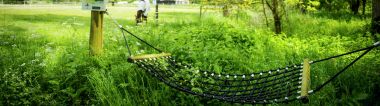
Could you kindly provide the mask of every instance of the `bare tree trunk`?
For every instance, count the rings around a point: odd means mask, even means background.
[[[279,16],[278,5],[278,1],[276,0],[272,0],[273,11],[272,9],[273,13],[275,28],[275,32],[276,34],[280,34],[281,32],[281,17]]]
[[[362,15],[365,16],[366,6],[366,1],[368,0],[362,0]]]
[[[262,0],[263,11],[266,23],[266,26],[269,27],[268,21],[266,13],[265,5],[264,0]]]
[[[379,40],[376,35],[377,34],[379,34],[380,32],[380,0],[373,0],[372,3],[372,8],[373,6],[372,11],[372,31],[371,31],[373,36],[376,41],[378,41]]]
[[[223,15],[224,17],[228,17],[230,14],[229,6],[227,4],[225,5],[224,5],[222,9],[223,9]]]
[[[275,28],[275,32],[276,34],[280,34],[282,29],[281,28],[281,19],[277,13],[275,16],[274,14],[274,20]]]
[[[276,34],[280,34],[281,32],[281,18],[278,8],[279,4],[278,6],[278,0],[272,0],[272,5],[267,2],[269,1],[266,1],[267,6],[271,9],[273,15],[275,28],[275,32]]]
[[[360,0],[351,0],[350,3],[350,8],[351,10],[355,15],[358,14],[360,4]]]

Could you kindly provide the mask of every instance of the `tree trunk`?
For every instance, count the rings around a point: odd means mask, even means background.
[[[362,0],[362,15],[365,16],[366,6],[366,1],[368,0]]]
[[[266,23],[266,26],[269,27],[268,21],[266,13],[265,9],[266,11],[265,6],[264,0],[262,0],[263,11]]]
[[[273,15],[275,28],[275,32],[276,34],[280,34],[281,32],[281,18],[278,8],[279,4],[278,6],[278,0],[270,0],[272,1],[272,5],[266,0],[265,0],[267,5],[271,10]]]
[[[228,5],[224,5],[222,9],[223,9],[223,15],[224,17],[228,17],[230,15],[229,6]]]
[[[360,4],[360,0],[351,0],[350,3],[350,8],[351,10],[355,15],[358,14]]]
[[[278,14],[274,14],[274,20],[275,28],[275,32],[276,34],[280,34],[281,32],[281,19]]]
[[[281,17],[279,16],[278,5],[278,1],[276,0],[272,0],[272,9],[273,7],[272,11],[274,19],[275,28],[275,32],[276,34],[280,34],[281,32]]]
[[[376,35],[380,33],[380,0],[373,0],[372,3],[373,8],[372,9],[372,31],[371,31],[373,36],[376,41],[378,41],[379,40]]]

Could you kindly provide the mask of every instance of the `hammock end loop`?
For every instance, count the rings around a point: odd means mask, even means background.
[[[136,60],[132,59],[132,57],[128,57],[127,61],[131,63],[135,63],[135,61]]]
[[[301,102],[306,104],[307,103],[309,102],[309,98],[306,96],[301,96],[300,101],[301,99]]]

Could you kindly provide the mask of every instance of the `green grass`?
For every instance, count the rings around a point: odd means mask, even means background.
[[[136,66],[127,62],[128,53],[120,32],[114,25],[108,16],[105,16],[104,27],[104,45],[105,53],[99,57],[90,57],[88,48],[90,12],[81,10],[78,8],[50,7],[0,7],[0,70],[0,103],[7,105],[166,105],[239,105],[201,98],[183,93],[169,87],[150,76]],[[110,7],[108,12],[129,30],[166,52],[170,52],[181,59],[195,64],[198,68],[213,70],[217,72],[240,73],[245,73],[276,68],[287,65],[300,63],[306,58],[315,60],[361,48],[372,44],[371,38],[365,34],[369,19],[361,19],[357,17],[349,18],[334,18],[318,13],[304,15],[293,12],[289,12],[288,20],[284,21],[284,33],[276,36],[270,28],[265,27],[263,15],[254,11],[248,12],[245,17],[238,20],[234,17],[228,18],[221,17],[219,13],[209,12],[200,19],[198,14],[199,8],[194,7],[162,6],[158,26],[154,25],[153,12],[150,14],[149,23],[143,26],[134,26],[135,9],[130,7]],[[380,88],[380,67],[379,52],[376,48],[321,91],[311,96],[309,105],[378,105],[379,92],[376,90]],[[324,82],[341,69],[359,54],[356,54],[314,65],[312,67],[312,89]],[[156,53],[155,51],[128,35],[128,42],[134,54]],[[303,105],[297,101],[287,104],[271,104],[274,105]]]

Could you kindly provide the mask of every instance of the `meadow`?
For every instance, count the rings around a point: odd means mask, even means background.
[[[125,43],[120,31],[113,23],[109,16],[104,15],[104,54],[94,57],[89,55],[90,11],[81,10],[79,6],[6,6],[0,6],[0,104],[5,105],[124,105],[130,106],[143,105],[161,105],[165,106],[182,105],[241,105],[189,95],[169,87],[146,73],[133,64],[127,62],[128,51],[125,47]],[[136,26],[134,18],[136,8],[129,6],[108,7],[108,12],[128,30],[139,36],[164,51],[169,53],[202,69],[212,70],[216,72],[245,73],[271,69],[293,64],[301,63],[306,58],[315,60],[359,49],[373,44],[374,40],[370,36],[368,31],[370,19],[347,14],[336,14],[323,11],[305,14],[301,14],[296,10],[289,10],[284,21],[283,34],[274,34],[272,27],[266,26],[264,17],[260,9],[247,10],[237,16],[225,17],[218,11],[208,11],[199,18],[199,7],[195,5],[187,6],[169,6],[160,6],[160,17],[157,25],[153,17],[155,12],[151,11],[148,23],[141,26]],[[309,105],[379,105],[380,90],[380,52],[378,48],[370,52],[322,90],[310,96]],[[360,54],[353,54],[313,65],[311,69],[311,80],[313,89],[327,80]],[[132,55],[158,53],[127,34],[128,45],[131,45]],[[296,101],[285,104],[269,104],[274,106],[281,105],[304,105],[300,102]]]

